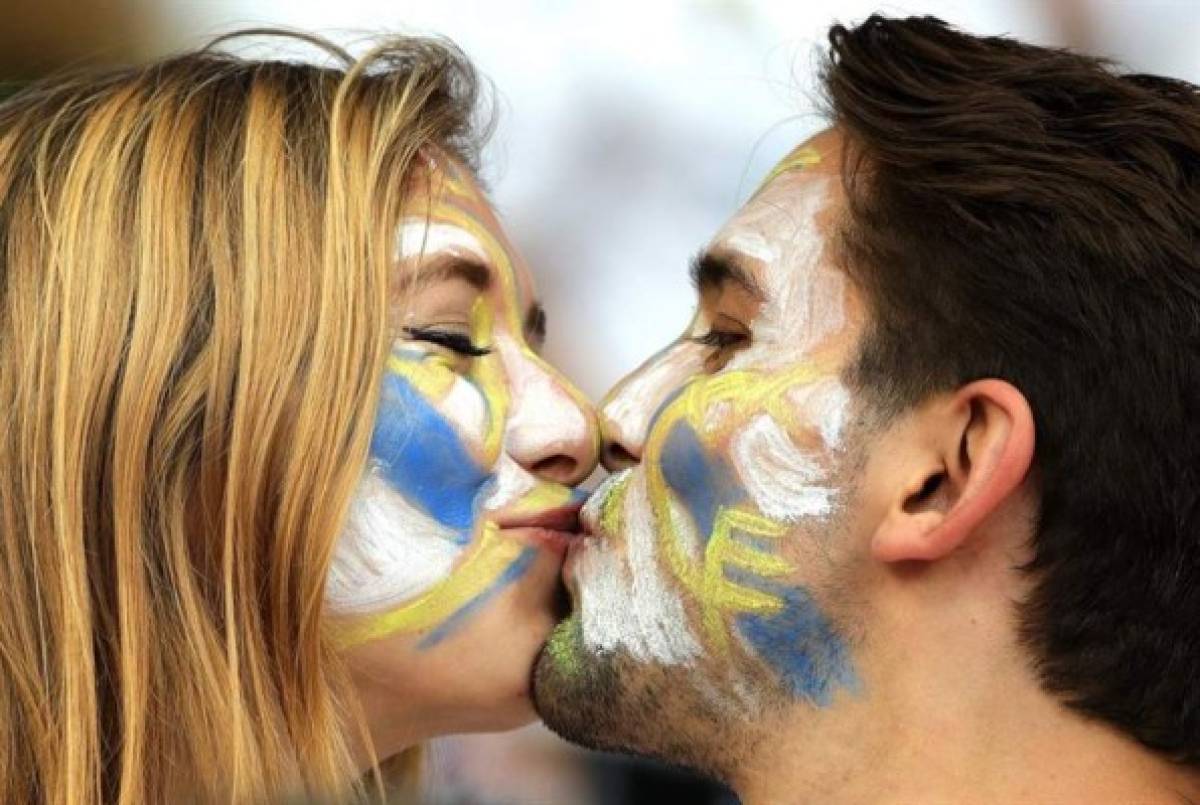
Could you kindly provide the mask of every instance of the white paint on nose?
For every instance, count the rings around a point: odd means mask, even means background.
[[[606,438],[635,453],[639,453],[652,418],[664,400],[681,385],[703,368],[704,349],[688,341],[681,341],[654,357],[631,375],[615,390],[604,404],[602,413]]]
[[[577,459],[582,446],[590,448],[592,437],[588,419],[577,400],[564,385],[564,381],[539,361],[531,358],[508,337],[498,338],[496,342],[507,373],[511,397],[509,416],[506,426],[506,450],[526,467],[541,459],[561,455]]]

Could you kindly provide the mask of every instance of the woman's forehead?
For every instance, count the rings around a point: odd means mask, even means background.
[[[512,306],[518,319],[532,305],[536,297],[532,276],[523,258],[512,245],[486,194],[471,171],[458,159],[442,154],[433,158],[415,174],[404,209],[404,217],[422,219],[431,225],[461,230],[462,239],[478,244],[477,251],[486,258],[486,267],[493,275],[493,285],[502,298],[501,303]]]

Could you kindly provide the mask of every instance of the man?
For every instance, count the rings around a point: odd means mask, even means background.
[[[1102,63],[1074,54],[956,32],[935,19],[872,19],[853,29],[834,27],[824,79],[834,125],[787,157],[695,262],[699,309],[690,331],[617,386],[604,407],[606,464],[617,471],[590,500],[583,519],[590,536],[574,547],[564,572],[576,606],[542,651],[534,682],[539,711],[553,730],[588,746],[643,754],[701,769],[731,783],[746,803],[853,802],[1200,802],[1200,104],[1194,87],[1167,79],[1115,74]]]

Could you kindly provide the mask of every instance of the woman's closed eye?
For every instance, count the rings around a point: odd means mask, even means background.
[[[411,340],[424,342],[445,348],[460,356],[469,358],[486,356],[492,352],[492,348],[476,345],[467,334],[433,327],[404,327],[404,332]]]

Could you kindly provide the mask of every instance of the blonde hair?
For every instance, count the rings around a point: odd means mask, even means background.
[[[394,235],[408,181],[427,149],[445,149],[470,162],[476,80],[460,51],[440,40],[396,37],[356,63],[334,67],[242,59],[205,50],[136,69],[45,82],[0,105],[0,630],[0,801],[64,803],[271,799],[294,794],[325,800],[368,795],[373,787],[355,778],[352,746],[371,746],[349,696],[347,676],[322,629],[324,585],[332,550],[366,456],[388,338],[386,305]]]

